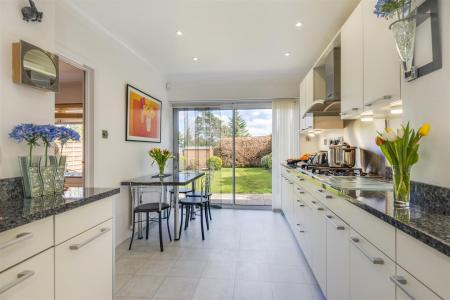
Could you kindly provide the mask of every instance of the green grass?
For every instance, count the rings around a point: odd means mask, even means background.
[[[236,193],[243,194],[264,194],[272,192],[272,177],[271,170],[267,170],[262,168],[236,168]],[[211,188],[213,193],[232,193],[232,168],[222,168],[221,170],[215,171],[212,175],[212,181]]]

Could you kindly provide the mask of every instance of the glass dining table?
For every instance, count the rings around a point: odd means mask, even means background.
[[[166,200],[167,194],[167,187],[172,187],[172,191],[174,196],[174,205],[173,224],[175,240],[179,240],[179,230],[176,229],[179,227],[179,218],[180,214],[178,202],[179,200],[179,187],[192,184],[193,190],[195,190],[195,181],[205,175],[205,172],[187,171],[176,171],[162,177],[155,175],[148,175],[125,180],[121,182],[121,186],[129,186],[130,190],[130,198],[132,205],[132,209],[138,205],[139,205],[142,200],[142,195],[145,189],[151,187],[161,187],[161,194],[165,201]],[[138,214],[138,239],[143,239],[142,228],[142,218],[141,214]]]

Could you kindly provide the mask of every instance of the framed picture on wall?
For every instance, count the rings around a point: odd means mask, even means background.
[[[159,143],[161,142],[161,120],[162,102],[148,94],[128,84],[126,86],[126,141],[150,142]]]

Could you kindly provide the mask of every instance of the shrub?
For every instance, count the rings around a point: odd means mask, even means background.
[[[261,166],[265,168],[270,169],[272,168],[272,155],[271,153],[266,155],[261,158]]]
[[[222,160],[220,157],[216,156],[212,156],[207,159],[206,163],[209,169],[214,171],[215,170],[220,170],[222,167]]]

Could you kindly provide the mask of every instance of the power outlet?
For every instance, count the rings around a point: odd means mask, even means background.
[[[108,130],[102,130],[102,138],[104,139],[108,139],[109,135],[109,134]]]

